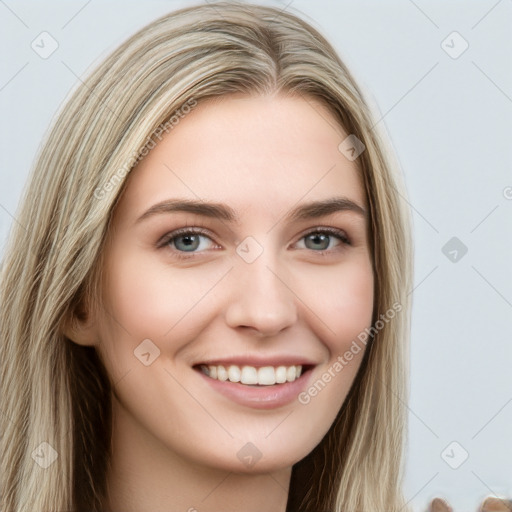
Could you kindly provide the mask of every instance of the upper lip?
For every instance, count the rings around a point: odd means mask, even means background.
[[[306,358],[296,356],[288,355],[268,357],[258,356],[249,356],[234,356],[204,360],[198,362],[193,366],[202,365],[218,366],[221,365],[225,366],[234,365],[242,367],[243,366],[261,367],[270,366],[276,367],[281,366],[292,366],[296,365],[307,366],[315,366],[316,363]]]

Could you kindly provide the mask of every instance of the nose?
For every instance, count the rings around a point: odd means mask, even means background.
[[[248,330],[260,335],[268,337],[276,335],[297,321],[297,311],[294,293],[287,284],[288,280],[284,278],[283,272],[276,271],[275,260],[271,266],[268,259],[261,256],[252,263],[239,262],[232,278],[233,293],[229,296],[229,304],[226,310],[225,317],[226,322],[231,328]]]

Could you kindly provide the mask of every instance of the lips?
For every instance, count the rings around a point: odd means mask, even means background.
[[[252,364],[233,364],[229,362],[209,361],[208,364],[204,363],[197,364],[192,367],[206,385],[215,392],[242,406],[257,409],[276,409],[287,405],[295,401],[299,395],[309,384],[312,379],[314,364],[297,365],[293,364],[279,364],[275,366],[267,364],[256,365]],[[241,383],[241,380],[254,383],[250,384]],[[286,380],[281,383],[282,379],[286,373]],[[219,370],[222,366],[220,373],[221,379],[219,379]]]

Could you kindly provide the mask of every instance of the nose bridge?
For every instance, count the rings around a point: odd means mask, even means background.
[[[262,249],[254,260],[244,258],[244,253],[239,251],[232,277],[232,283],[233,291],[230,295],[229,303],[226,312],[226,322],[232,327],[249,327],[266,335],[276,334],[297,321],[297,311],[294,295],[286,283],[286,273],[271,248]],[[248,252],[254,251],[256,247],[250,247]]]

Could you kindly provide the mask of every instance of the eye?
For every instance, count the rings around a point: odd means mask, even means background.
[[[315,230],[311,231],[302,237],[300,241],[304,240],[303,246],[298,247],[303,248],[310,249],[316,252],[322,253],[326,251],[330,251],[334,247],[341,245],[350,245],[350,241],[345,233],[339,229],[331,228],[316,228]]]
[[[168,248],[173,249],[177,256],[183,258],[192,257],[193,253],[201,252],[210,248],[213,241],[206,231],[200,228],[182,228],[184,229],[177,230],[165,236],[158,245],[158,248]],[[190,257],[185,253],[191,253]]]

